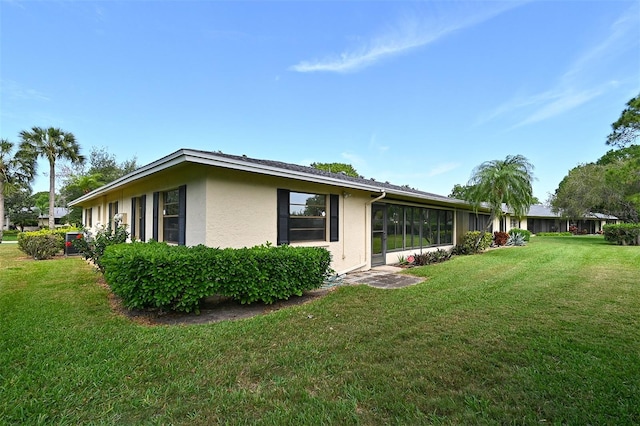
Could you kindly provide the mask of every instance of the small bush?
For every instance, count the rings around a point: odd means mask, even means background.
[[[640,224],[636,223],[623,223],[619,224],[610,224],[604,225],[603,230],[605,240],[611,242],[621,245],[640,245]]]
[[[465,233],[462,238],[462,242],[455,246],[453,250],[453,254],[460,255],[466,255],[478,253],[483,251],[490,247],[492,240],[492,236],[490,232],[474,231],[470,231]]]
[[[429,251],[418,254],[413,254],[414,261],[413,263],[417,266],[422,266],[437,263],[443,262],[450,259],[452,255],[451,251],[440,249],[435,250],[437,251]]]
[[[530,231],[523,229],[517,228],[513,228],[509,230],[509,235],[520,234],[521,234],[526,242],[530,242],[531,233]]]
[[[169,245],[155,242],[145,243],[136,242],[128,244],[120,244],[107,247],[101,260],[104,267],[105,278],[114,293],[121,297],[128,308],[157,308],[185,312],[198,311],[200,301],[209,296],[217,294],[230,297],[244,304],[261,301],[268,304],[295,295],[302,295],[303,291],[320,287],[330,274],[331,255],[326,249],[315,247],[266,246],[238,249],[216,249],[203,246],[190,247]]]
[[[558,236],[569,237],[574,235],[570,232],[565,232],[540,232],[535,235],[544,237],[545,236],[549,236],[553,237],[554,236]]]
[[[507,243],[509,236],[509,234],[505,232],[497,231],[494,234],[493,240],[495,245],[498,246],[503,246]]]
[[[506,246],[522,246],[526,245],[526,241],[524,235],[519,233],[513,233],[515,234],[510,234],[508,239],[506,243]]]
[[[18,234],[18,248],[22,251],[36,260],[42,260],[51,258],[60,252],[61,252],[64,246],[64,238],[58,233],[46,229],[44,230],[29,232],[23,232]]]

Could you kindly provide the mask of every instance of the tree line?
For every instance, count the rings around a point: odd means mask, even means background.
[[[54,127],[34,127],[19,133],[20,142],[16,144],[6,139],[0,139],[0,218],[4,226],[6,216],[13,225],[20,227],[37,225],[37,218],[48,212],[48,227],[52,230],[55,226],[55,207],[66,207],[67,202],[77,198],[136,169],[136,158],[120,163],[104,149],[93,148],[87,165],[87,158],[80,153],[80,146],[73,133]],[[32,185],[37,174],[38,158],[46,159],[49,167],[49,192],[33,194]],[[75,209],[62,219],[66,222],[80,224],[81,220],[81,210]],[[56,193],[56,181],[61,177],[62,183],[60,191]],[[2,241],[3,226],[0,226],[0,241]]]
[[[0,221],[0,243],[7,211],[11,223],[20,226],[37,223],[37,217],[45,211],[45,200],[48,208],[48,228],[55,228],[55,208],[79,197],[136,169],[137,165],[135,158],[120,163],[104,149],[93,149],[88,160],[80,153],[80,147],[73,134],[54,127],[34,127],[19,133],[20,143],[16,145],[6,139],[0,139]],[[640,146],[635,144],[640,132],[640,94],[628,102],[619,119],[612,124],[612,131],[605,144],[615,147],[595,162],[579,165],[571,170],[548,201],[554,211],[568,218],[579,218],[595,212],[613,215],[627,222],[640,222]],[[533,165],[522,155],[510,155],[504,160],[487,161],[475,168],[467,185],[455,185],[450,196],[468,201],[477,209],[482,204],[490,207],[492,217],[501,217],[504,203],[517,215],[524,216],[531,205],[540,201],[532,195]],[[49,194],[33,194],[31,187],[37,172],[37,160],[42,157],[49,162]],[[313,163],[312,166],[322,170],[358,177],[358,173],[351,165],[340,163]],[[71,164],[65,168],[60,194],[56,194],[56,167],[62,160]],[[81,224],[81,211],[74,210],[65,218],[65,222]]]

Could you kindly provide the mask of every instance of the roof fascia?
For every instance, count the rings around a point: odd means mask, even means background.
[[[446,205],[464,207],[469,208],[468,204],[461,200],[454,199],[448,200],[443,197],[431,197],[410,192],[344,180],[331,177],[314,175],[300,171],[292,170],[220,156],[212,153],[187,149],[181,149],[154,162],[140,168],[69,203],[70,207],[95,198],[134,181],[175,166],[187,162],[230,169],[298,180],[376,193],[386,192],[388,194],[441,203]]]

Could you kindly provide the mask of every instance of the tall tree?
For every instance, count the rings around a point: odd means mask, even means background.
[[[5,222],[5,196],[16,190],[19,185],[27,186],[34,176],[35,170],[35,163],[29,156],[25,156],[23,151],[13,152],[14,144],[6,139],[0,139],[0,243],[2,239]]]
[[[640,94],[627,102],[627,106],[622,112],[618,120],[612,124],[613,131],[608,137],[606,143],[613,146],[621,147],[621,148],[634,143],[640,134]]]
[[[578,218],[590,213],[603,213],[613,215],[626,222],[638,222],[640,218],[640,146],[635,145],[615,150],[611,150],[601,157],[596,163],[592,163],[580,165],[569,171],[568,175],[561,181],[550,201],[553,210],[571,218]]]
[[[503,214],[503,203],[518,217],[525,216],[534,200],[532,192],[533,171],[534,167],[523,155],[509,155],[503,160],[496,160],[484,162],[475,168],[467,185],[468,189],[464,194],[465,200],[471,202],[476,212],[483,203],[489,206],[491,218],[487,229],[495,218],[501,218]]]
[[[54,210],[55,204],[55,184],[56,162],[60,159],[68,160],[72,163],[83,163],[85,159],[80,153],[80,148],[73,134],[69,132],[64,131],[59,128],[50,127],[46,129],[39,127],[34,127],[29,131],[21,131],[20,136],[22,141],[20,146],[22,151],[26,152],[34,160],[41,156],[47,159],[49,163],[49,229],[55,229],[55,223]]]

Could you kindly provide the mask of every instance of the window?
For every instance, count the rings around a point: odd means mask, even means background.
[[[87,209],[85,209],[85,217],[84,224],[85,222],[85,227],[90,228],[92,227],[92,223],[93,223],[92,219],[93,213],[93,209],[91,208]]]
[[[338,218],[338,195],[331,195],[296,192],[283,189],[278,189],[278,244],[288,244],[292,242],[319,241],[326,241],[329,230],[329,241],[338,241],[339,237]]]
[[[163,223],[162,227],[163,231],[163,241],[170,243],[178,243],[178,226],[179,204],[179,193],[178,188],[174,190],[166,191],[162,193],[163,206],[162,207],[162,219]]]
[[[116,200],[115,202],[109,203],[108,206],[108,216],[107,221],[113,228],[114,224],[114,216],[119,213],[118,208],[118,203]]]
[[[132,239],[137,239],[141,241],[145,241],[146,239],[145,233],[146,213],[146,194],[139,197],[135,197],[131,199],[132,204],[131,211],[131,235]]]
[[[319,194],[312,194],[291,192],[289,206],[289,231],[290,241],[309,241],[326,240],[326,196]]]
[[[153,192],[153,234],[152,238],[157,241],[162,241],[182,245],[186,245],[186,210],[187,206],[186,189],[186,184],[176,189],[160,192]],[[162,239],[158,238],[162,235]]]

